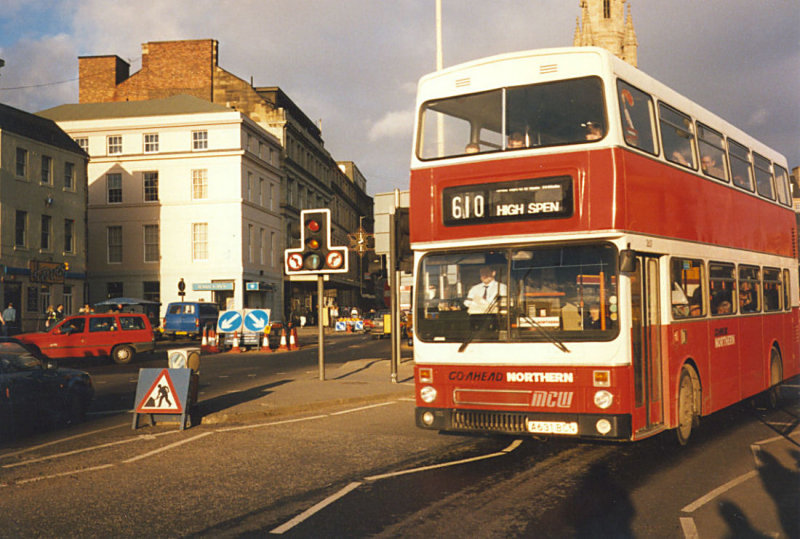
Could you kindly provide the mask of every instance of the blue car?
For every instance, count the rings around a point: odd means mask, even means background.
[[[34,349],[13,338],[0,338],[0,441],[6,440],[42,427],[47,427],[55,425],[76,423],[82,420],[94,396],[94,388],[90,375],[82,371],[66,368],[59,368],[53,360],[45,358]]]

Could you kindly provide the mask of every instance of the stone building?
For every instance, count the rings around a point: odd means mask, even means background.
[[[0,282],[0,303],[3,309],[11,302],[17,311],[18,330],[35,331],[43,328],[47,306],[63,304],[67,314],[77,311],[86,300],[87,242],[87,156],[77,143],[52,121],[0,104]]]
[[[629,5],[626,17],[625,8],[626,0],[580,0],[581,16],[577,19],[573,46],[595,46],[605,48],[618,57],[636,67],[638,62],[637,55],[638,44]]]
[[[186,300],[215,302],[221,309],[266,308],[279,315],[283,308],[281,225],[279,196],[282,174],[279,167],[281,147],[277,139],[242,113],[193,96],[179,95],[140,101],[62,105],[38,113],[55,121],[86,150],[90,157],[88,168],[89,276],[91,303],[119,296],[138,297],[162,302],[162,317],[168,302],[180,300],[177,282],[184,280]]]
[[[334,189],[334,184],[342,173],[337,164],[325,148],[320,129],[279,87],[256,87],[220,67],[218,63],[218,44],[214,39],[162,42],[149,42],[142,45],[142,68],[132,75],[128,63],[116,56],[87,56],[79,58],[79,103],[156,99],[171,95],[186,94],[237,110],[278,138],[283,150],[280,165],[282,170],[281,201],[282,234],[281,242],[284,247],[295,247],[298,241],[300,210],[318,207],[350,207],[355,213],[355,218],[372,215],[372,200],[366,195],[364,187],[354,184],[353,195],[344,199],[351,190]],[[359,280],[354,270],[325,284],[333,288],[340,304],[356,304],[359,300]],[[291,286],[287,284],[286,312],[295,305],[313,309],[313,287],[302,284]],[[353,232],[344,221],[345,214],[339,212],[334,219],[334,231]]]

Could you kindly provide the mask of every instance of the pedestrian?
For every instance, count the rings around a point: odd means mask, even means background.
[[[52,305],[48,305],[45,315],[45,329],[48,330],[55,324],[56,320],[56,315],[54,307]]]
[[[0,315],[0,324],[2,324],[2,336],[4,337],[8,337],[8,325],[2,315]]]
[[[63,304],[59,304],[56,308],[55,313],[56,323],[59,322],[64,319],[65,315],[64,306]]]

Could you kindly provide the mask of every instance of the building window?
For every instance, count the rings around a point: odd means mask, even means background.
[[[122,263],[122,226],[109,226],[107,229],[107,258],[109,264]]]
[[[259,264],[263,266],[266,262],[266,252],[267,248],[266,241],[266,233],[265,229],[261,228],[260,227],[259,250]]]
[[[253,183],[253,175],[251,172],[247,172],[246,189],[245,199],[248,201],[252,201]]]
[[[144,134],[144,153],[154,153],[159,151],[159,135],[156,133],[152,133],[148,134]]]
[[[122,135],[113,135],[107,137],[107,155],[122,154]]]
[[[265,182],[263,178],[259,178],[258,183],[258,196],[257,200],[259,205],[263,207],[265,204],[265,198],[266,194],[265,189]]]
[[[122,202],[122,177],[121,173],[110,173],[106,175],[107,179],[107,200],[109,204],[120,203]]]
[[[196,261],[199,260],[208,260],[208,223],[192,223],[192,259]]]
[[[270,190],[269,209],[274,211],[275,207],[275,201],[276,187],[274,184],[270,184]]]
[[[257,243],[255,237],[255,227],[251,223],[248,227],[248,241],[249,245],[248,254],[248,262],[252,264],[256,258],[255,255],[255,251],[257,247]]]
[[[26,178],[27,174],[27,170],[28,154],[27,150],[23,148],[16,148],[16,176],[22,178]]]
[[[160,300],[160,281],[143,281],[143,299],[150,301],[159,302]]]
[[[144,262],[158,262],[160,257],[159,248],[159,225],[144,225]]]
[[[42,155],[41,160],[41,183],[43,184],[52,185],[52,157]]]
[[[276,253],[277,249],[276,240],[276,233],[271,231],[270,236],[270,266],[274,268],[276,265]]]
[[[46,313],[48,308],[48,307],[52,307],[51,300],[51,294],[49,286],[43,286],[40,290],[39,298],[40,298],[39,304],[40,304],[42,313]]]
[[[68,219],[64,219],[64,253],[74,253],[74,220]]]
[[[52,224],[52,217],[48,215],[41,215],[41,237],[40,248],[43,250],[50,250],[51,246],[51,240],[52,232],[51,228]]]
[[[39,308],[38,306],[39,304],[38,287],[27,287],[27,292],[26,296],[27,300],[26,310],[29,312],[37,312]]]
[[[75,186],[75,168],[74,163],[66,162],[64,169],[64,190],[74,190]]]
[[[208,198],[208,186],[207,169],[197,169],[192,171],[192,199],[204,199]]]
[[[78,137],[74,139],[81,149],[88,154],[89,144],[88,137]]]
[[[607,19],[611,18],[611,13],[610,0],[604,0],[603,3],[603,16],[606,20]]]
[[[15,225],[15,247],[26,247],[27,229],[27,211],[16,210]]]
[[[107,282],[106,284],[107,294],[107,298],[114,298],[123,296],[123,282]]]
[[[144,192],[144,201],[158,201],[158,171],[143,173]]]
[[[198,131],[192,131],[192,150],[204,150],[208,149],[208,132],[205,130]]]
[[[63,290],[63,295],[64,315],[71,315],[73,312],[73,287],[70,285],[64,285]]]

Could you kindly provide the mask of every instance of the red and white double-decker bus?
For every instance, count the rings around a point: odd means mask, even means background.
[[[671,428],[684,444],[700,417],[760,393],[774,403],[779,382],[800,372],[797,230],[785,158],[700,106],[600,48],[564,48],[502,55],[460,65],[423,77],[419,83],[410,186],[411,241],[415,254],[415,369],[417,426],[436,430],[556,435],[636,441]]]

